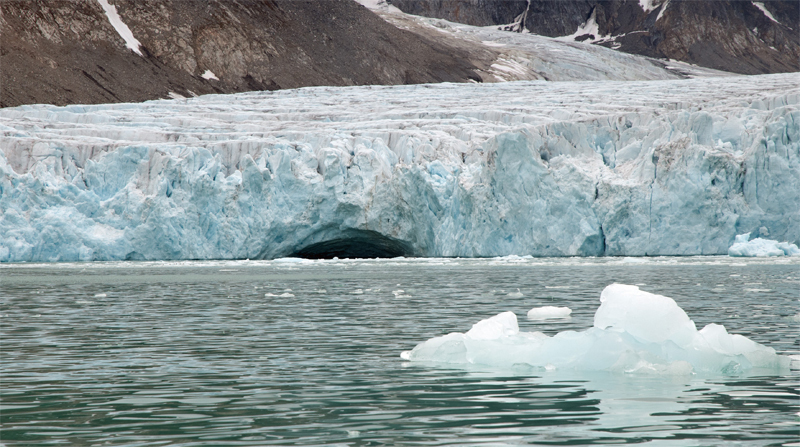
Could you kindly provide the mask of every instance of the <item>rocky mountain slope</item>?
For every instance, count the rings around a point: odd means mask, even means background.
[[[391,4],[404,12],[480,26],[501,25],[507,30],[524,31],[551,37],[565,37],[574,41],[587,41],[630,53],[682,61],[720,70],[745,74],[800,71],[800,3],[796,0],[747,1],[739,0],[510,0],[390,0]]]
[[[642,80],[725,74],[670,61],[612,51],[603,45],[653,56],[694,61],[742,72],[786,71],[796,48],[785,35],[787,27],[776,22],[791,23],[797,19],[790,10],[769,4],[777,16],[769,18],[756,5],[759,35],[772,36],[773,50],[740,43],[734,31],[732,43],[721,50],[710,44],[685,42],[686,54],[675,54],[680,44],[647,45],[650,34],[631,30],[638,26],[629,18],[643,19],[657,28],[683,8],[654,0],[647,2],[564,2],[453,0],[395,3],[411,11],[479,24],[513,22],[498,28],[528,30],[547,35],[573,34],[556,39],[405,14],[381,0],[339,0],[321,1],[261,0],[236,1],[210,0],[8,0],[0,2],[0,107],[43,102],[58,105],[82,103],[132,102],[171,97],[188,97],[203,94],[282,89],[316,85],[406,84],[436,82],[499,82],[517,80]],[[754,54],[729,56],[742,45]],[[683,25],[703,27],[694,18]],[[722,40],[726,31],[711,27]],[[592,41],[602,45],[587,45],[577,41]],[[659,41],[669,42],[667,33]],[[372,12],[357,2],[371,6]]]
[[[487,61],[473,61],[475,56],[392,26],[353,0],[305,1],[255,0],[243,2],[216,0],[5,0],[0,3],[0,106],[39,103],[59,104],[125,102],[209,93],[225,93],[319,85],[393,84],[480,80],[475,63],[487,65]],[[139,45],[127,43],[109,19],[104,3],[113,9]]]

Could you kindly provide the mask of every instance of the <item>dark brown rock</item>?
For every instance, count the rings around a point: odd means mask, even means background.
[[[129,51],[96,0],[4,0],[0,4],[0,106],[39,103],[65,104],[139,101],[166,97],[170,91],[185,96],[208,93],[227,93],[318,85],[392,84],[480,80],[467,54],[429,39],[394,27],[352,0],[306,1],[278,0],[110,0],[142,46],[143,57]],[[200,76],[210,69],[220,80],[206,80]]]

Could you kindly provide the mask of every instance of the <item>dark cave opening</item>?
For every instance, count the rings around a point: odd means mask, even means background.
[[[310,259],[355,258],[391,258],[405,256],[413,256],[413,251],[407,243],[387,237],[380,233],[368,230],[350,230],[340,234],[335,238],[314,243],[303,247],[289,256]]]

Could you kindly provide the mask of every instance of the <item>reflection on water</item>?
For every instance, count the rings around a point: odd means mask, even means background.
[[[547,334],[590,327],[601,289],[611,282],[638,284],[644,290],[673,297],[701,327],[713,321],[786,354],[800,354],[797,323],[800,264],[797,260],[733,260],[726,258],[660,258],[652,260],[507,258],[491,260],[427,260],[294,262],[114,263],[0,266],[1,381],[0,438],[6,445],[284,445],[288,444],[329,445],[611,444],[648,442],[667,445],[777,445],[798,442],[800,426],[800,370],[784,376],[655,377],[573,372],[504,371],[447,369],[405,364],[398,354],[431,337],[465,329],[478,320],[509,309],[518,314],[522,330],[541,330]],[[529,308],[546,305],[572,307],[572,320],[533,322],[523,318]]]

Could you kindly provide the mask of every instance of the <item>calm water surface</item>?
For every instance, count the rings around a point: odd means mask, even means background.
[[[800,445],[800,370],[778,376],[656,377],[572,372],[470,371],[405,364],[398,354],[431,337],[469,329],[474,322],[509,309],[518,314],[522,330],[550,333],[590,328],[602,288],[613,282],[639,284],[641,289],[673,297],[700,327],[713,321],[790,356],[799,354],[800,260],[743,260],[720,258],[590,259],[544,259],[319,261],[36,264],[0,265],[0,425],[0,438],[5,445],[253,446],[258,445],[566,445],[644,443],[660,445]],[[573,308],[571,320],[536,323],[523,318],[529,308],[546,304]],[[519,288],[524,297],[508,297]]]

